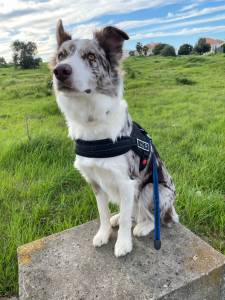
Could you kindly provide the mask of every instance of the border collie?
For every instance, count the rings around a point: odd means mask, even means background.
[[[132,130],[132,120],[128,112],[127,102],[123,98],[123,78],[120,66],[123,42],[129,38],[126,33],[115,27],[109,26],[93,34],[93,39],[72,39],[71,35],[64,31],[62,22],[60,19],[57,25],[57,52],[52,62],[53,74],[53,85],[58,105],[65,117],[69,132],[69,136],[74,140],[81,139],[88,141],[108,138],[115,142],[120,136],[129,136]],[[89,158],[77,155],[74,165],[91,185],[96,196],[98,209],[100,217],[100,227],[93,239],[93,246],[99,247],[108,242],[112,231],[112,227],[119,226],[118,234],[114,252],[116,257],[123,256],[132,251],[132,221],[134,221],[133,235],[139,237],[148,235],[154,228],[153,205],[152,197],[153,191],[153,186],[150,179],[151,175],[149,171],[149,160],[144,170],[139,171],[140,158],[131,150],[125,154],[110,158]],[[159,156],[157,156],[157,163],[160,171],[159,176],[160,182],[159,186],[161,217],[162,223],[169,225],[178,221],[178,216],[173,205],[175,198],[175,187],[169,174]],[[111,217],[108,206],[109,201],[116,203],[120,206],[120,212]]]

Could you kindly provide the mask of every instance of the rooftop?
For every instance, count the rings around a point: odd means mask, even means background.
[[[221,45],[225,43],[225,41],[217,39],[210,38],[206,38],[206,43],[210,44],[211,46],[214,45]]]

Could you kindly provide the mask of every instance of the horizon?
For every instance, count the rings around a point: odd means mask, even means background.
[[[189,1],[188,6],[185,0],[152,0],[151,2],[146,0],[116,0],[111,4],[107,0],[89,1],[83,2],[80,0],[75,3],[71,0],[67,0],[63,2],[58,0],[34,0],[30,1],[18,0],[12,0],[10,3],[0,0],[0,29],[1,43],[0,56],[4,56],[7,61],[11,61],[12,54],[11,47],[11,43],[17,39],[24,41],[32,41],[36,43],[38,48],[38,55],[45,61],[50,59],[56,49],[55,31],[57,20],[62,18],[65,29],[72,34],[73,38],[92,38],[92,32],[99,28],[109,25],[116,26],[128,33],[130,40],[126,41],[124,45],[124,50],[134,50],[137,42],[141,42],[143,45],[154,42],[168,43],[178,49],[180,45],[187,43],[194,45],[200,37],[204,37],[225,40],[225,26],[223,23],[225,19],[225,7],[224,0],[217,0],[211,1],[201,0]]]

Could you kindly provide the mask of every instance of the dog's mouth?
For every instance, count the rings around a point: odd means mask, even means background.
[[[86,89],[83,91],[81,91],[70,85],[64,84],[66,83],[62,84],[60,84],[62,83],[58,84],[58,90],[62,92],[64,92],[71,93],[69,92],[78,93],[82,93],[91,94],[92,92],[92,90],[90,89]]]
[[[74,92],[77,91],[72,85],[64,83],[58,82],[57,85],[57,89],[60,91]]]

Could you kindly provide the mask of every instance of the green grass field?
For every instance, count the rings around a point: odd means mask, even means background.
[[[17,263],[16,250],[19,245],[85,222],[97,217],[97,209],[94,196],[90,188],[73,167],[74,155],[74,146],[67,136],[67,130],[63,117],[58,110],[48,82],[51,78],[47,66],[43,65],[41,69],[24,71],[5,68],[0,68],[0,174],[0,295],[9,295],[18,293],[17,278]],[[125,97],[129,104],[130,113],[134,119],[142,124],[151,134],[155,143],[174,179],[177,190],[177,199],[176,206],[179,213],[181,222],[220,251],[225,254],[225,56],[217,56],[199,57],[195,56],[171,58],[153,57],[138,57],[130,58],[123,63],[126,71],[125,84]]]

